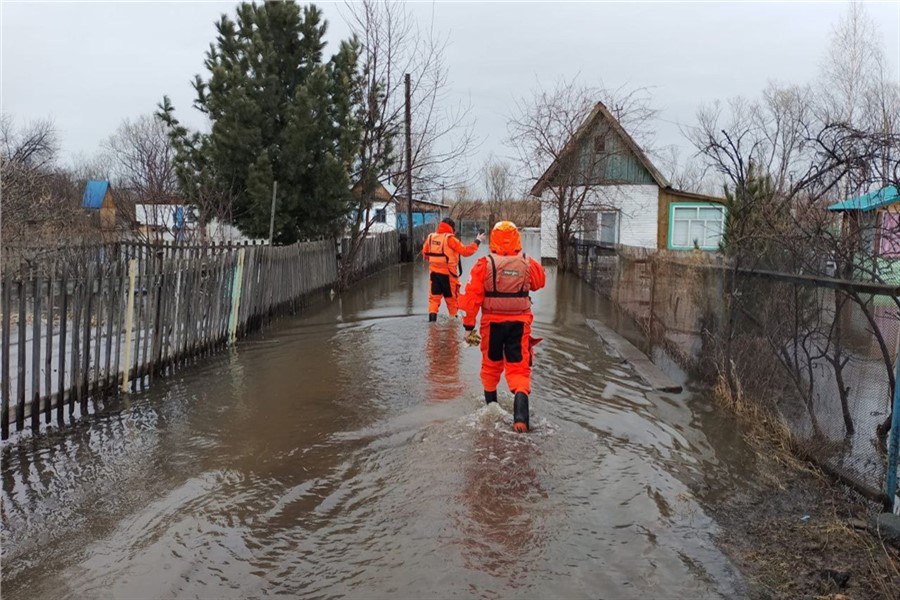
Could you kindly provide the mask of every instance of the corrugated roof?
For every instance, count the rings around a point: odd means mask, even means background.
[[[109,181],[89,180],[86,185],[85,191],[83,197],[83,208],[96,209],[101,208],[104,199],[109,188]]]
[[[839,202],[828,207],[828,210],[839,212],[856,210],[866,212],[878,209],[896,203],[900,203],[900,194],[895,186],[887,186],[877,191]]]

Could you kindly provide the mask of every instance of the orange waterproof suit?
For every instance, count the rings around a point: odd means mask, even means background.
[[[458,312],[459,278],[459,256],[467,257],[473,255],[477,251],[480,242],[476,241],[468,245],[464,245],[455,237],[453,226],[446,222],[440,222],[435,233],[428,235],[423,245],[422,252],[423,257],[429,262],[430,272],[430,290],[428,311],[430,316],[435,315],[439,310],[442,298],[446,302],[448,311],[451,316],[455,316]]]
[[[533,346],[539,341],[531,337],[531,324],[533,320],[529,292],[541,289],[545,284],[545,273],[539,262],[523,254],[518,230],[509,222],[509,228],[500,227],[506,222],[501,222],[491,232],[490,245],[491,255],[479,259],[472,268],[470,280],[460,300],[461,307],[465,312],[463,323],[466,330],[474,330],[479,309],[482,313],[480,332],[482,356],[481,378],[486,394],[495,393],[502,373],[505,369],[507,383],[513,393],[530,394],[530,380]]]

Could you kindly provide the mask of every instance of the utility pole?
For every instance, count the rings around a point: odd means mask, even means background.
[[[412,194],[412,160],[411,137],[411,78],[408,72],[405,76],[405,130],[406,152],[406,169],[407,203],[407,234],[409,257],[409,261],[412,261],[414,253],[412,210],[413,199]]]
[[[274,223],[275,215],[276,203],[277,181],[273,181],[272,195],[271,210],[270,218],[269,239],[269,246],[272,246],[273,242],[274,230]]]

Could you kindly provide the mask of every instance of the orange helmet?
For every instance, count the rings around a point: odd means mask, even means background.
[[[502,255],[512,255],[522,251],[520,234],[515,224],[510,221],[499,221],[493,228],[491,232],[489,245],[492,252]]]

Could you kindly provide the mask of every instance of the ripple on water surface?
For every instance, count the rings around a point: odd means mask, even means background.
[[[463,345],[459,324],[443,318],[430,327],[415,309],[424,305],[427,288],[422,270],[398,269],[372,279],[364,294],[350,294],[305,317],[285,322],[270,333],[156,385],[120,412],[98,417],[73,431],[4,448],[3,481],[4,598],[88,596],[251,596],[289,594],[316,597],[424,596],[547,597],[733,597],[742,591],[729,563],[710,540],[714,525],[696,501],[691,483],[728,475],[723,462],[689,396],[656,396],[624,365],[607,357],[583,322],[598,309],[573,280],[551,277],[546,296],[537,295],[535,332],[546,340],[537,350],[532,399],[532,434],[512,433],[511,394],[502,391],[499,405],[483,406],[478,373],[480,353]],[[557,298],[580,297],[577,307],[556,307]]]

